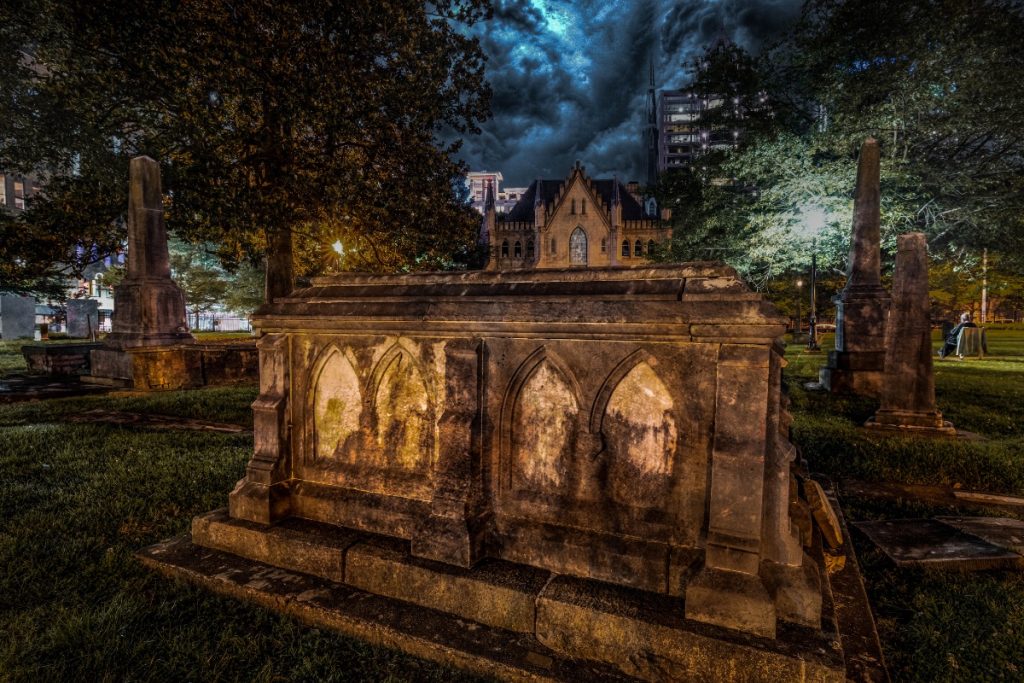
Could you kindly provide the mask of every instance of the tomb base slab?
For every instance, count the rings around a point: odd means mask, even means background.
[[[841,681],[846,677],[838,635],[782,622],[771,639],[688,619],[685,599],[558,574],[506,561],[486,559],[469,570],[411,556],[408,542],[293,518],[269,526],[230,518],[224,509],[194,519],[191,539],[182,536],[140,551],[140,560],[161,572],[285,612],[308,622],[424,658],[507,680],[582,680]]]

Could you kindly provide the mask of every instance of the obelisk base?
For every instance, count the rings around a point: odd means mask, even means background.
[[[867,421],[864,426],[870,429],[902,433],[910,435],[939,436],[948,436],[955,437],[957,433],[951,422],[944,420],[940,411],[914,411],[879,409],[874,416]]]

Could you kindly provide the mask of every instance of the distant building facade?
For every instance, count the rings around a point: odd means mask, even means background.
[[[671,169],[682,168],[692,168],[701,156],[711,151],[729,149],[737,145],[740,131],[722,126],[710,126],[706,121],[708,113],[726,106],[739,107],[739,103],[726,103],[722,96],[711,94],[702,94],[693,89],[660,90],[657,105],[657,170],[659,174]]]
[[[487,246],[489,255],[488,270],[636,265],[646,262],[651,251],[670,238],[670,231],[657,216],[646,212],[637,184],[624,185],[616,179],[592,179],[586,175],[585,168],[577,162],[567,178],[560,180],[539,179],[533,182],[507,214],[498,215],[492,193],[485,193],[485,207],[480,236],[481,243]]]
[[[0,172],[0,210],[16,212],[24,211],[28,200],[39,191],[38,181],[32,177],[16,174]]]
[[[528,189],[523,187],[516,187],[502,188],[503,177],[500,172],[480,171],[467,172],[467,182],[473,207],[483,215],[485,208],[486,198],[488,187],[492,188],[495,196],[495,206],[497,213],[502,214],[508,213]]]

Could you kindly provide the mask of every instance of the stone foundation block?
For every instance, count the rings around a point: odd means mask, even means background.
[[[381,538],[363,541],[349,548],[346,557],[345,581],[350,585],[372,593],[435,609],[490,626],[522,633],[532,633],[534,629],[536,596],[549,578],[549,572],[520,566],[497,560],[485,561],[473,569],[462,569],[436,562],[414,558],[409,555],[408,544],[392,539]]]
[[[769,638],[775,637],[776,627],[776,611],[774,602],[758,576],[706,567],[686,586],[686,618],[750,633]]]
[[[778,619],[816,629],[821,629],[822,611],[822,588],[820,575],[813,561],[805,555],[803,565],[798,568],[767,561],[762,563],[760,574],[770,595],[774,601]]]
[[[550,581],[538,600],[536,634],[541,643],[570,657],[610,662],[629,675],[645,680],[732,681],[843,681],[844,677],[841,657],[823,643],[819,657],[796,655],[796,642],[770,641],[686,621],[683,617],[684,603],[681,599],[647,594],[621,587],[561,576]],[[801,644],[805,649],[808,644],[805,638]]]
[[[286,524],[268,527],[258,524],[230,518],[226,510],[221,509],[192,519],[192,541],[199,545],[263,563],[309,574],[340,583],[344,581],[344,554],[346,549],[360,538],[357,533],[312,523],[303,523],[300,528]]]

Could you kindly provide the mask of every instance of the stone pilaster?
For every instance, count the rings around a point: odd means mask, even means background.
[[[719,354],[714,432],[708,512],[709,516],[704,568],[687,586],[685,608],[687,618],[770,637],[775,636],[776,616],[774,603],[760,578],[763,512],[763,486],[749,486],[750,481],[764,481],[767,439],[769,384],[769,347],[723,343]]]
[[[483,342],[453,342],[445,346],[444,409],[439,421],[438,438],[438,456],[433,473],[433,494],[429,515],[420,521],[419,528],[411,543],[412,555],[463,567],[470,567],[484,555],[487,515],[484,503],[481,438],[481,415],[484,385],[482,356],[486,352]]]
[[[288,411],[289,391],[288,336],[278,334],[269,334],[259,339],[260,393],[253,405],[254,419],[254,454],[247,466],[245,475],[229,495],[229,513],[232,518],[267,524],[289,515],[289,483],[292,469],[290,443],[291,439]]]

